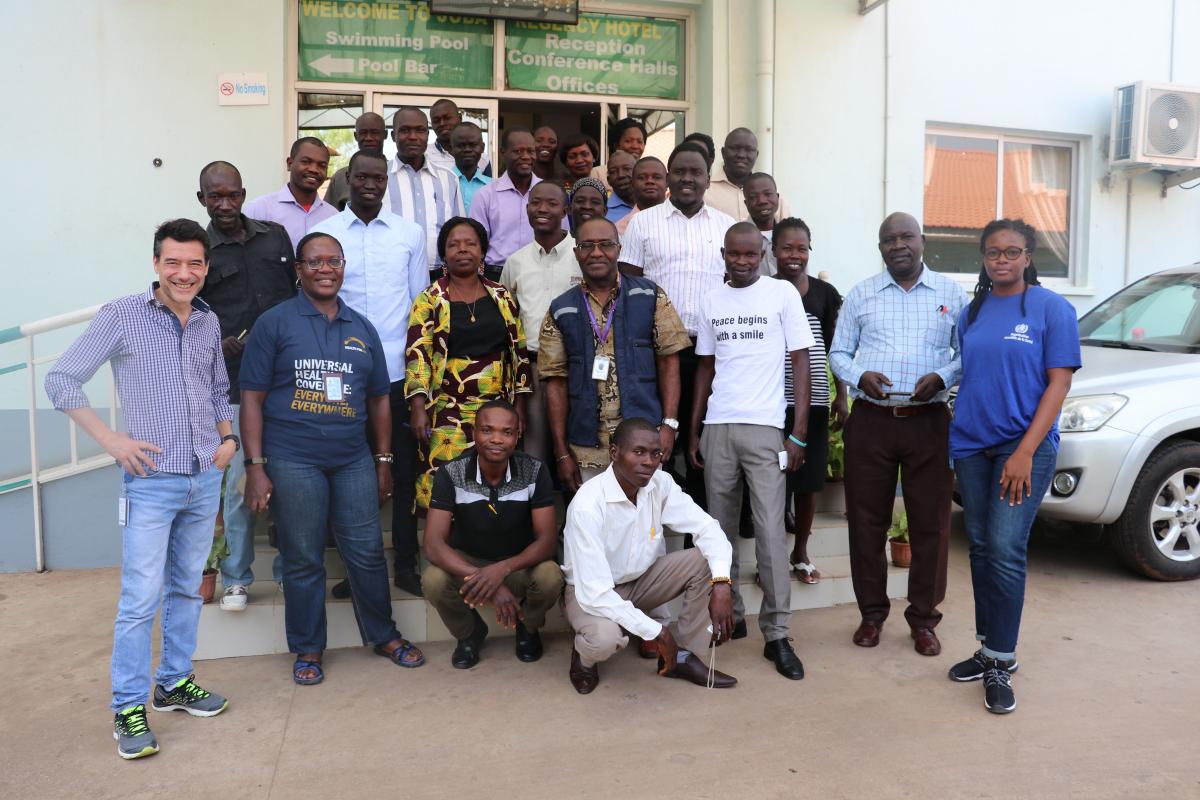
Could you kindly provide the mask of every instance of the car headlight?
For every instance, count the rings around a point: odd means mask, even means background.
[[[1127,397],[1115,394],[1068,397],[1063,405],[1059,420],[1059,429],[1063,432],[1085,432],[1097,430],[1107,423],[1128,401]]]

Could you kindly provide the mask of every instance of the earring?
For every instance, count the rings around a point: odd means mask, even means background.
[[[448,268],[447,266],[444,262],[441,269],[443,278],[444,277],[448,277]]]
[[[477,270],[477,271],[480,276],[484,276],[485,274],[485,267],[482,261]]]

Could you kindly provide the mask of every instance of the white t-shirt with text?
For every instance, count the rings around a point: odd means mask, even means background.
[[[695,349],[696,355],[715,355],[715,376],[704,422],[708,424],[742,423],[783,428],[785,412],[783,354],[813,347],[815,343],[800,294],[781,290],[778,281],[761,278],[746,288],[736,288],[725,284],[707,294],[703,300]]]

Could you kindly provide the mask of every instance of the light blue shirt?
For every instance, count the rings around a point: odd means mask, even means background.
[[[482,170],[477,167],[476,171],[473,177],[469,179],[464,176],[455,164],[451,169],[454,175],[458,178],[461,198],[467,214],[469,215],[472,200],[477,190],[492,182],[492,177],[483,174]]]
[[[860,282],[847,295],[840,311],[829,355],[830,364],[835,375],[849,385],[851,395],[857,399],[866,395],[857,387],[863,373],[869,371],[881,372],[892,382],[888,392],[911,393],[918,379],[929,373],[938,373],[946,387],[932,402],[946,402],[949,388],[959,381],[962,371],[956,326],[960,311],[968,302],[967,294],[956,282],[924,266],[921,275],[910,290],[903,290],[887,271]],[[874,402],[883,405],[909,405],[912,399],[902,396]]]
[[[278,223],[286,229],[294,249],[305,235],[313,230],[323,221],[339,213],[337,208],[318,197],[307,211],[297,202],[286,183],[279,191],[256,198],[246,203],[242,210],[245,215],[253,219]]]
[[[425,234],[422,227],[383,208],[369,224],[363,222],[349,206],[316,227],[312,231],[330,234],[340,242],[347,262],[339,296],[349,307],[362,314],[374,325],[382,341],[389,377],[393,383],[403,379],[405,368],[404,353],[412,302],[429,284]]]
[[[607,203],[606,218],[611,222],[616,223],[627,215],[633,210],[633,206],[622,199],[614,192],[608,195]]]

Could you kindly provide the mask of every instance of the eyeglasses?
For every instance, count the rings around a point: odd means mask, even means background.
[[[620,246],[619,242],[612,240],[599,240],[597,241],[581,241],[576,244],[574,249],[580,253],[586,254],[591,252],[598,246],[602,251],[607,253],[616,251]]]
[[[996,248],[988,248],[982,252],[986,260],[993,261],[999,259],[1002,254],[1006,260],[1014,260],[1020,257],[1021,255],[1029,252],[1027,248],[1020,248],[1015,246],[1002,249]]]
[[[326,265],[335,270],[340,270],[344,268],[346,264],[346,259],[341,257],[329,257],[325,258],[320,258],[303,260],[297,262],[300,266],[310,271],[314,272],[318,271],[321,267]]]

